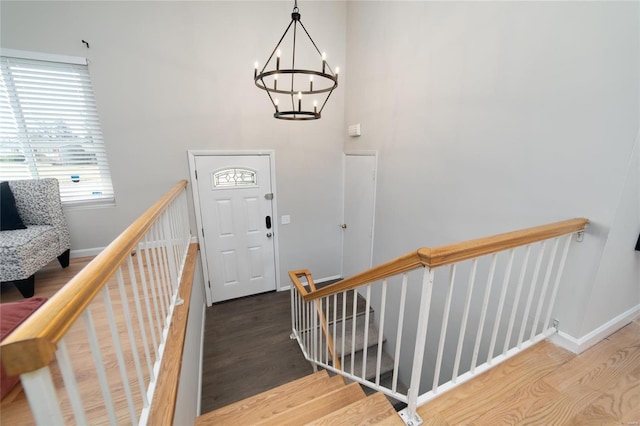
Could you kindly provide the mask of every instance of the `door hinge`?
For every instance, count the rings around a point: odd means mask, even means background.
[[[204,235],[204,230],[202,227],[202,235],[204,239],[205,233]]]
[[[195,178],[197,181],[198,177],[197,170],[193,171],[195,172]]]
[[[208,282],[208,284],[209,290],[211,288],[211,284],[209,280]]]

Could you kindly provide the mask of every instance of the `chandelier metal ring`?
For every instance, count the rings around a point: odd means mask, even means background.
[[[338,78],[335,76],[317,71],[298,69],[282,69],[278,70],[266,71],[257,75],[254,79],[256,86],[263,90],[274,93],[293,95],[298,93],[298,92],[304,95],[309,94],[316,94],[330,92],[334,90],[338,85]],[[282,74],[301,74],[318,76],[326,79],[332,81],[332,86],[326,88],[306,91],[304,90],[297,91],[292,93],[290,90],[285,90],[275,89],[267,87],[264,81],[264,78],[274,75],[279,75]]]

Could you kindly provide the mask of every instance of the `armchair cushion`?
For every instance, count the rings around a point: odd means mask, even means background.
[[[26,229],[26,228],[18,212],[14,196],[8,182],[0,182],[0,230],[4,231],[7,230]]]
[[[4,231],[0,233],[0,259],[2,259],[0,266],[0,277],[2,277],[2,281],[11,281],[27,278],[59,255],[59,238],[54,228],[49,225],[31,225],[26,229],[22,230]]]

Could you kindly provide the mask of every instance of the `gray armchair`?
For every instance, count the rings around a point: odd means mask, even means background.
[[[69,266],[70,236],[60,198],[58,179],[31,180],[10,181],[9,185],[14,198],[18,213],[27,229],[4,230],[0,231],[0,283],[13,282],[24,297],[33,297],[35,281],[34,274],[41,268],[53,260],[57,258],[63,268]]]

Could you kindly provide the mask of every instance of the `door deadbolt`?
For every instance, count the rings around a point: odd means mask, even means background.
[[[270,232],[269,232],[265,235],[269,238],[273,237],[272,236],[272,233]]]

